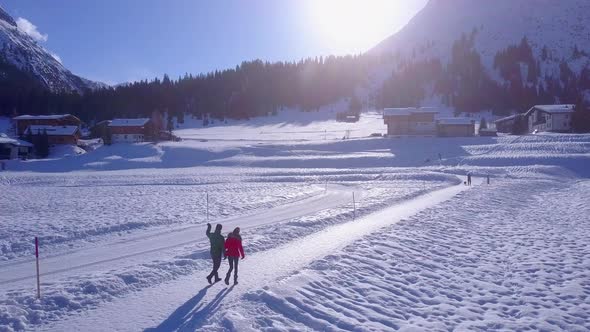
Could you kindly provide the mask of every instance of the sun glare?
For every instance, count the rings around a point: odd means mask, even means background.
[[[310,0],[308,4],[308,10],[314,30],[322,43],[327,43],[336,52],[342,52],[355,53],[365,51],[396,31],[405,22],[401,22],[397,19],[406,8],[403,1],[391,0]]]

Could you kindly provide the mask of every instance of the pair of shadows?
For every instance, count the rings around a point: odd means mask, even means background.
[[[160,332],[181,330],[190,327],[191,330],[194,330],[201,326],[209,316],[217,310],[223,299],[225,297],[232,291],[235,286],[225,288],[218,293],[213,300],[206,304],[201,302],[210,288],[215,285],[208,285],[177,309],[165,320],[156,327],[144,329],[144,332]]]

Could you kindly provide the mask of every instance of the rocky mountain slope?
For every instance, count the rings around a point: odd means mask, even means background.
[[[45,49],[41,46],[32,38],[18,28],[14,19],[5,11],[0,6],[0,79],[6,84],[11,84],[12,82],[26,80],[35,81],[40,85],[53,92],[62,91],[76,91],[81,92],[86,89],[92,89],[101,85],[73,74],[68,70]]]

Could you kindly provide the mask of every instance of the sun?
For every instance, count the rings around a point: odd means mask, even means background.
[[[403,22],[399,22],[399,16],[406,11],[405,1],[392,0],[310,0],[307,2],[307,10],[310,20],[309,24],[313,25],[313,30],[322,43],[329,44],[331,49],[337,52],[356,53],[365,51],[396,31]]]

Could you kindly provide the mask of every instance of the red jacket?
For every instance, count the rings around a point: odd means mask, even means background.
[[[245,257],[244,251],[242,245],[241,240],[235,237],[231,236],[226,239],[225,244],[225,256],[232,257],[237,257],[242,256],[242,258]]]

